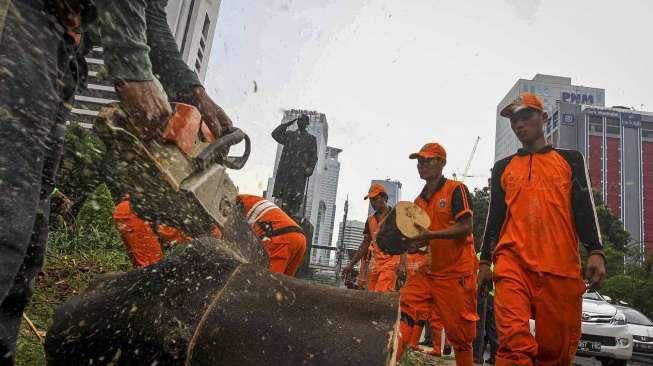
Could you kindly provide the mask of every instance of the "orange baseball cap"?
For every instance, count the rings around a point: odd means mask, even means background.
[[[413,153],[408,157],[411,159],[417,159],[418,157],[427,158],[431,158],[438,157],[446,160],[446,151],[440,144],[436,143],[428,143],[422,147],[419,152]]]
[[[519,98],[518,98],[510,104],[501,110],[500,115],[507,118],[511,118],[514,114],[522,110],[529,108],[535,109],[540,111],[544,111],[544,106],[540,98],[536,94],[529,92],[525,92],[520,94]]]
[[[384,186],[378,183],[373,183],[370,188],[367,195],[363,198],[366,200],[369,198],[371,199],[377,197],[379,194],[384,193],[387,195],[387,192]]]

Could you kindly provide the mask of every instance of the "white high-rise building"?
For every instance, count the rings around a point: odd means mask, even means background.
[[[385,180],[372,180],[371,184],[377,183],[384,186],[388,194],[388,206],[394,207],[401,199],[401,190],[402,186],[401,182],[393,180],[387,179]],[[373,215],[374,211],[371,206],[371,204],[368,204],[368,215]]]
[[[332,243],[336,209],[336,198],[339,178],[340,164],[338,160],[338,155],[343,150],[327,146],[324,162],[324,167],[319,173],[319,197],[317,221],[314,228],[313,244],[323,246],[333,246]],[[336,258],[335,251],[319,249],[311,251],[311,262],[332,266]]]
[[[198,76],[202,83],[205,78],[218,17],[221,0],[169,0],[166,10],[168,23],[179,48],[182,58]],[[100,109],[106,104],[117,101],[116,95],[112,80],[101,77],[104,64],[102,47],[96,47],[86,58],[89,70],[88,85],[88,90],[75,96],[70,120],[82,123],[86,127],[91,127]]]
[[[598,106],[605,106],[605,90],[603,89],[574,85],[572,85],[572,78],[539,74],[536,74],[532,80],[524,79],[519,79],[497,106],[496,115],[495,160],[496,161],[513,154],[522,146],[512,131],[509,120],[499,115],[501,110],[518,98],[521,93],[526,92],[532,92],[539,96],[542,100],[546,111],[551,116],[558,102]]]
[[[343,258],[342,266],[343,268],[349,264],[349,260],[357,251],[363,240],[365,223],[357,220],[348,220],[344,229],[344,240],[343,237],[343,222],[339,222],[338,239],[338,246],[342,245],[345,251]]]
[[[192,70],[196,72],[202,82],[205,78],[218,17],[221,0],[170,0],[166,8],[168,22],[179,46],[182,57]]]

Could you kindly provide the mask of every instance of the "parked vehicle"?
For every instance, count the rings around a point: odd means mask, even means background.
[[[581,336],[576,355],[596,357],[604,365],[626,365],[626,361],[631,359],[633,351],[633,338],[627,323],[625,314],[615,306],[611,304],[597,292],[592,291],[583,294]]]
[[[632,359],[653,364],[653,321],[637,310],[627,307],[619,307],[617,308],[625,314],[629,331],[633,337],[633,350]]]
[[[628,328],[625,314],[615,306],[611,304],[597,292],[588,292],[583,295],[582,312],[581,336],[576,355],[583,357],[595,357],[603,366],[614,365],[627,365],[627,360],[631,359],[633,348],[633,338]],[[529,322],[531,334],[536,335],[536,325],[532,318]]]

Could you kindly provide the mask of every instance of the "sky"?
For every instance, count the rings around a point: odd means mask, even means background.
[[[623,105],[653,111],[653,82],[650,19],[653,8],[652,1],[465,0],[436,1],[427,0],[222,0],[218,22],[205,84],[212,97],[252,139],[253,151],[248,165],[241,171],[229,173],[241,192],[261,194],[273,169],[276,144],[269,134],[280,122],[285,109],[297,108],[315,110],[326,114],[329,126],[328,145],[342,149],[335,229],[341,219],[345,197],[350,197],[349,219],[365,220],[368,203],[363,198],[372,179],[396,179],[403,183],[402,199],[411,201],[422,189],[415,162],[407,157],[427,142],[439,141],[448,151],[446,177],[463,171],[477,136],[481,137],[466,183],[472,189],[486,185],[493,162],[496,106],[519,78],[529,79],[538,73],[571,77],[573,84],[606,89],[606,106]]]

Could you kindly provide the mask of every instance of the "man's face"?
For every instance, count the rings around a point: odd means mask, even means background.
[[[542,112],[535,109],[528,108],[514,114],[510,119],[511,127],[513,131],[522,144],[528,144],[533,142],[540,138],[544,138],[544,132],[543,128],[548,118],[547,112]]]
[[[300,130],[305,130],[309,124],[310,122],[309,117],[305,115],[301,115],[303,116],[300,116],[297,123],[299,131]]]
[[[381,194],[378,195],[372,198],[370,198],[370,202],[372,207],[375,211],[378,211],[386,207],[387,203],[387,199]]]
[[[417,157],[417,168],[421,179],[426,180],[430,180],[439,178],[442,174],[442,170],[446,164],[445,160],[439,157],[429,158]]]

